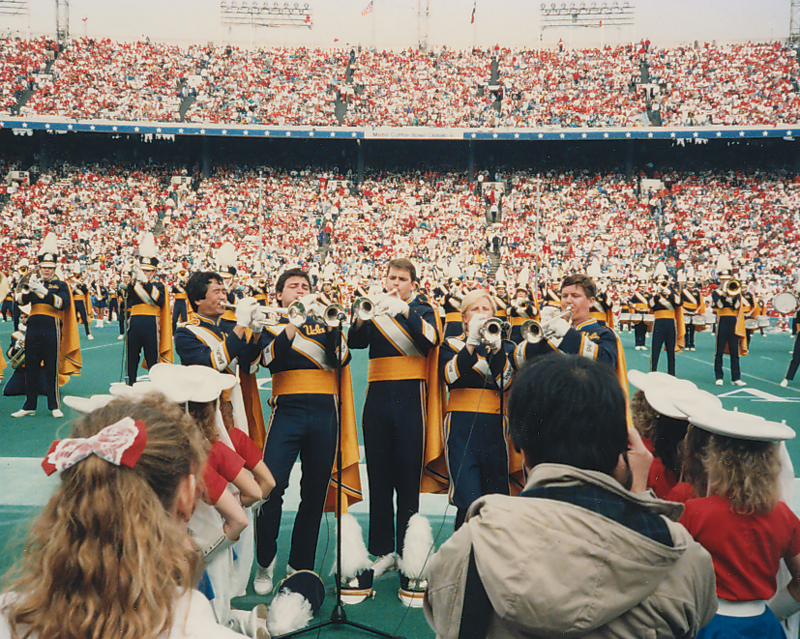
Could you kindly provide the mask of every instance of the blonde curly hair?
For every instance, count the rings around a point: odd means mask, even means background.
[[[80,419],[72,428],[71,437],[87,438],[126,417],[145,423],[148,441],[134,468],[114,465],[92,454],[59,474],[61,482],[29,531],[22,556],[6,577],[4,591],[10,593],[2,609],[14,638],[34,636],[38,639],[153,639],[171,628],[175,600],[194,586],[202,570],[202,559],[192,545],[186,526],[171,514],[184,479],[197,474],[204,460],[204,445],[190,417],[157,394],[140,402],[116,400]]]
[[[703,464],[708,476],[708,494],[726,498],[734,512],[742,514],[767,513],[774,509],[779,499],[779,476],[781,469],[778,445],[772,442],[764,442],[736,439],[712,433],[703,456]]]

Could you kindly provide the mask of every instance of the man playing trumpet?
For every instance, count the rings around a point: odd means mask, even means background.
[[[669,286],[669,276],[664,265],[661,261],[656,268],[655,285],[655,290],[648,298],[649,312],[655,315],[651,345],[651,371],[657,371],[660,353],[662,348],[666,349],[668,369],[668,374],[675,376],[675,352],[683,349],[685,329],[683,319],[682,300],[681,295]]]
[[[514,355],[515,366],[519,369],[531,358],[554,351],[581,355],[590,359],[603,362],[614,368],[623,387],[627,390],[627,376],[623,348],[613,330],[600,324],[590,316],[590,312],[596,293],[596,284],[587,274],[575,274],[565,277],[561,285],[561,306],[562,314],[547,320],[544,314],[539,330],[523,330],[524,341],[516,347]]]
[[[723,255],[718,262],[717,270],[719,281],[719,287],[712,291],[712,307],[717,317],[714,369],[717,386],[723,385],[723,355],[726,351],[730,357],[730,364],[732,383],[738,386],[745,386],[747,382],[741,381],[740,356],[747,354],[747,346],[746,333],[741,295],[741,286],[737,281],[732,279],[731,264]]]

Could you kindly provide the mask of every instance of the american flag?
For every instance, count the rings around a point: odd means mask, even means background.
[[[374,0],[370,0],[369,4],[363,9],[361,13],[363,17],[367,15],[373,11],[374,7]]]

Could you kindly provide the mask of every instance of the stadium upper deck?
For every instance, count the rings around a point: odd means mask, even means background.
[[[780,43],[661,48],[643,44],[576,50],[511,50],[502,48],[436,52],[273,48],[242,50],[232,47],[193,46],[188,48],[145,42],[131,43],[77,38],[59,52],[49,40],[4,40],[0,49],[0,75],[5,80],[0,98],[0,122],[10,128],[132,133],[255,136],[493,139],[566,139],[791,136],[800,121],[800,75],[796,52]]]

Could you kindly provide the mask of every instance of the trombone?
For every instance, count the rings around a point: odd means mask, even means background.
[[[521,335],[528,343],[535,344],[552,337],[552,331],[551,324],[558,319],[566,319],[567,323],[571,321],[572,313],[572,309],[568,308],[567,310],[550,318],[545,321],[539,322],[535,320],[526,320],[521,327]]]

